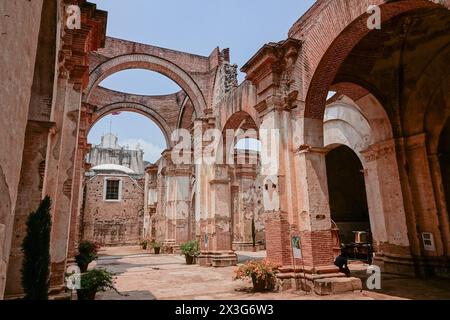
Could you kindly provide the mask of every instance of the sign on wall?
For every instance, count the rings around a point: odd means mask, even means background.
[[[300,243],[300,237],[298,236],[292,236],[291,242],[293,253],[294,258],[301,259],[302,259],[302,253]]]

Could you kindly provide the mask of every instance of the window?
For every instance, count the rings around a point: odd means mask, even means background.
[[[105,194],[105,200],[116,200],[116,201],[120,200],[120,189],[121,185],[120,180],[112,179],[107,179],[106,181]]]

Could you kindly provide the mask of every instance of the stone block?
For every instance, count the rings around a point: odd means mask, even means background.
[[[352,277],[348,278],[338,277],[340,278],[327,278],[319,279],[314,282],[314,292],[319,295],[327,295],[338,294],[360,290],[362,290],[362,284],[360,279]]]

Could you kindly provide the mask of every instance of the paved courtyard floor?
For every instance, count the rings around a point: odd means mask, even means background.
[[[243,300],[247,299],[270,300],[285,299],[308,300],[330,299],[341,300],[347,299],[358,300],[389,299],[450,299],[450,280],[439,279],[423,280],[391,275],[383,275],[381,284],[382,290],[372,291],[366,290],[346,294],[329,296],[320,296],[310,293],[291,291],[279,293],[253,293],[251,283],[232,280],[236,267],[214,268],[195,265],[186,265],[183,256],[175,255],[155,255],[136,247],[122,247],[118,248],[104,248],[100,253],[98,261],[90,266],[108,269],[116,274],[116,286],[122,296],[111,290],[97,295],[98,300],[151,300],[155,299],[188,300],[202,299],[211,300]],[[265,252],[238,252],[239,262],[251,259],[260,259],[265,256]],[[356,263],[351,265],[353,275],[364,278],[366,265]]]

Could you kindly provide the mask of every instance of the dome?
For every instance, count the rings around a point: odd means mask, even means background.
[[[98,171],[119,171],[128,174],[135,174],[135,171],[127,167],[121,165],[113,164],[102,164],[91,168],[91,170]]]

